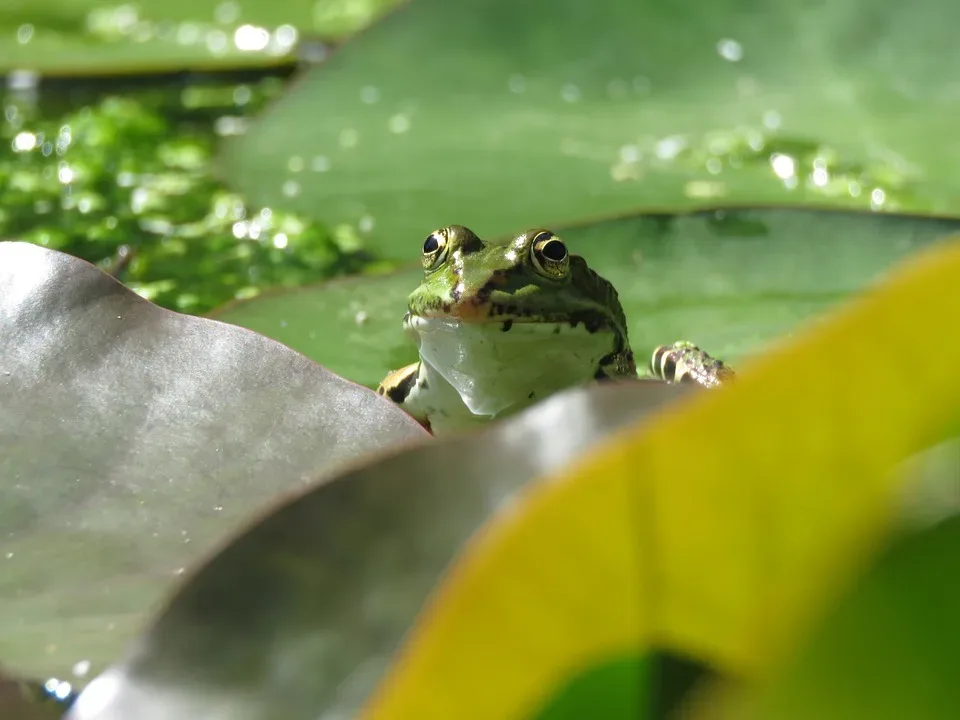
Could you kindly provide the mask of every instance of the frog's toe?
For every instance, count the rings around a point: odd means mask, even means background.
[[[733,371],[720,360],[713,357],[693,343],[686,341],[680,341],[670,345],[658,346],[652,353],[650,365],[651,373],[659,379],[669,383],[693,383],[708,387],[712,387],[721,384],[734,375]]]

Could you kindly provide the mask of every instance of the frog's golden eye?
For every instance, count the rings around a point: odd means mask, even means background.
[[[430,269],[440,262],[445,253],[447,245],[447,238],[446,233],[442,230],[431,233],[425,240],[422,247],[422,264],[425,269]]]
[[[569,254],[563,241],[548,231],[542,231],[535,236],[531,249],[531,257],[536,270],[547,277],[556,278],[564,277],[569,272]]]

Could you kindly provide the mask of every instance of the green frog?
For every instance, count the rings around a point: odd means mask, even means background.
[[[596,380],[638,379],[637,366],[628,340],[626,319],[615,288],[589,267],[582,257],[570,254],[565,243],[550,230],[532,228],[505,244],[486,243],[467,227],[452,225],[428,234],[420,253],[425,278],[408,298],[408,310],[403,319],[403,329],[417,341],[420,360],[388,375],[377,388],[435,435],[463,429],[514,413],[562,389]],[[733,371],[689,342],[657,347],[650,361],[652,376],[668,383],[692,382],[708,387],[724,383]]]

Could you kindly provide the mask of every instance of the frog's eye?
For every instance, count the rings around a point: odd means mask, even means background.
[[[548,231],[542,231],[535,236],[531,249],[531,255],[533,264],[537,271],[548,277],[555,278],[560,278],[565,276],[569,270],[569,254],[563,241]]]
[[[435,231],[428,236],[425,240],[422,247],[422,263],[425,269],[429,269],[436,265],[444,255],[447,243],[447,239],[446,234],[442,231]]]

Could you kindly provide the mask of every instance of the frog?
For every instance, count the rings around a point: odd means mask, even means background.
[[[464,225],[449,225],[431,232],[422,243],[420,259],[424,274],[421,284],[409,295],[401,327],[418,345],[419,360],[387,374],[376,391],[401,407],[434,436],[467,429],[516,413],[559,391],[587,383],[638,379],[638,369],[628,337],[626,317],[614,286],[591,269],[583,257],[570,253],[565,242],[550,229],[536,228],[523,231],[505,243],[486,242]],[[648,362],[651,379],[672,384],[692,382],[709,388],[727,382],[733,371],[687,340],[657,347]]]

